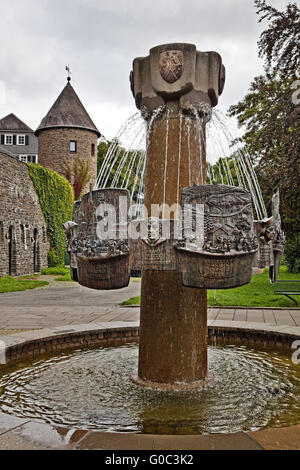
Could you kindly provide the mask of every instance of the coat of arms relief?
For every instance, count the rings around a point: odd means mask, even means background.
[[[184,66],[184,58],[183,51],[179,50],[166,50],[168,51],[161,52],[160,55],[159,67],[162,78],[169,83],[173,83],[177,81],[181,76],[183,72]]]

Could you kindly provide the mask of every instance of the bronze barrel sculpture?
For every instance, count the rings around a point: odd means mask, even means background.
[[[129,262],[129,253],[127,229],[127,213],[129,202],[129,191],[122,189],[101,189],[99,190],[91,191],[83,196],[80,204],[75,203],[74,214],[77,220],[70,229],[69,244],[72,255],[76,257],[78,282],[82,285],[90,288],[102,290],[123,288],[129,284],[130,277]]]
[[[251,193],[241,188],[215,184],[187,187],[182,191],[182,217],[183,239],[176,244],[178,256],[178,263],[183,285],[203,289],[226,289],[241,286],[251,281],[253,260],[257,250],[257,240],[253,230],[252,202]]]

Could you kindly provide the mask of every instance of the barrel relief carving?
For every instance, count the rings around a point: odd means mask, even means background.
[[[253,230],[252,201],[250,193],[245,189],[222,185],[207,185],[195,186],[184,189],[182,195],[182,217],[183,237],[175,246],[178,253],[178,263],[184,285],[206,289],[213,289],[232,288],[250,282],[252,274],[252,261],[257,249],[257,239]]]

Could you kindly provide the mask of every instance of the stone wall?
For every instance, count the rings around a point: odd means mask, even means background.
[[[4,153],[0,152],[0,276],[7,275],[22,275],[40,271],[42,268],[47,267],[47,253],[49,249],[49,243],[47,237],[46,223],[41,210],[38,198],[29,175],[27,165],[11,156]]]
[[[52,128],[39,131],[38,139],[39,151],[39,164],[59,173],[60,175],[65,176],[64,166],[65,162],[71,162],[75,160],[83,160],[86,162],[90,161],[90,169],[91,179],[84,189],[86,193],[89,189],[90,182],[94,186],[97,176],[97,135],[95,132],[83,129],[69,128]],[[77,141],[77,146],[76,153],[70,153],[70,141]],[[94,155],[92,155],[92,143],[94,146]]]

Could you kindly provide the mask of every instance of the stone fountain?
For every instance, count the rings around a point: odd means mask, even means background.
[[[263,326],[223,326],[217,323],[210,327],[209,368],[217,378],[213,387],[201,388],[211,380],[207,362],[207,289],[235,288],[251,281],[252,265],[269,266],[271,281],[276,279],[284,243],[279,214],[279,193],[273,197],[271,218],[253,222],[252,193],[240,187],[206,183],[206,125],[223,89],[225,78],[221,57],[216,52],[198,52],[192,44],[169,44],[152,48],[148,57],[135,59],[131,76],[131,89],[147,125],[147,139],[144,219],[130,221],[130,193],[125,188],[104,188],[92,189],[74,204],[73,220],[65,224],[72,275],[81,285],[96,289],[119,289],[128,285],[131,269],[138,265],[142,272],[139,356],[138,367],[136,363],[137,326],[82,325],[80,329],[47,329],[30,343],[27,338],[12,337],[13,351],[10,358],[34,357],[34,365],[0,375],[0,410],[8,410],[23,418],[35,416],[42,420],[66,427],[122,432],[140,432],[152,434],[201,434],[249,431],[267,426],[292,425],[299,423],[299,379],[295,368],[287,366],[287,357],[254,349],[258,341],[264,346],[281,343],[290,355],[290,340],[298,339],[290,329],[271,325]],[[48,343],[50,352],[77,348],[71,353],[36,362],[36,350],[43,352]],[[130,374],[138,368],[137,372],[130,382]],[[181,394],[176,390],[194,389]],[[149,387],[146,394],[141,386]]]
[[[220,55],[215,52],[199,52],[192,44],[174,43],[151,48],[149,56],[135,59],[130,77],[131,88],[136,104],[147,124],[147,138],[144,199],[145,219],[132,225],[122,216],[119,201],[121,196],[128,206],[129,192],[123,189],[98,189],[87,194],[74,207],[73,222],[65,225],[71,257],[80,284],[97,289],[125,288],[129,281],[130,264],[138,264],[142,271],[139,358],[138,372],[132,379],[140,385],[163,389],[181,389],[201,387],[210,379],[207,368],[207,289],[220,289],[238,287],[251,281],[253,261],[257,256],[258,242],[253,227],[252,202],[251,193],[242,188],[214,184],[206,186],[206,125],[210,118],[212,107],[216,106],[224,87],[225,71]],[[101,239],[98,226],[110,212],[114,212],[113,233]],[[140,231],[139,237],[128,237],[138,226]]]
[[[203,186],[206,181],[205,124],[210,119],[211,108],[217,105],[219,96],[224,91],[225,71],[220,55],[215,52],[199,52],[194,45],[177,43],[158,46],[151,49],[148,57],[135,59],[130,77],[132,90],[137,106],[148,123],[148,140],[145,179],[145,204],[148,214],[153,213],[153,205],[166,205],[172,207],[180,202],[183,193],[182,208],[185,202],[193,203],[201,191],[206,192]],[[143,251],[139,359],[138,375],[135,379],[139,384],[171,388],[199,387],[207,380],[207,297],[205,287],[224,287],[220,281],[230,278],[228,288],[238,284],[238,276],[232,277],[232,256],[225,262],[221,252],[207,258],[194,253],[193,249],[183,250],[184,243],[173,238],[174,247],[165,257],[167,241],[163,241],[158,247],[149,246],[147,252]],[[200,279],[198,265],[205,266],[208,262],[211,276],[215,281],[206,286],[204,282],[193,282],[192,277]],[[236,201],[235,188],[231,188],[228,194],[232,201],[227,200],[232,209]],[[185,200],[184,188],[192,187],[193,194]],[[251,207],[251,196],[246,194],[247,201],[242,203],[243,207]],[[213,192],[221,196],[219,188],[215,187]],[[160,216],[163,224],[165,218],[164,209]],[[188,119],[188,127],[183,125],[184,119]],[[205,194],[199,203],[205,204]],[[173,213],[173,220],[179,216]],[[160,262],[153,263],[153,257]],[[152,119],[156,112],[154,124]]]

